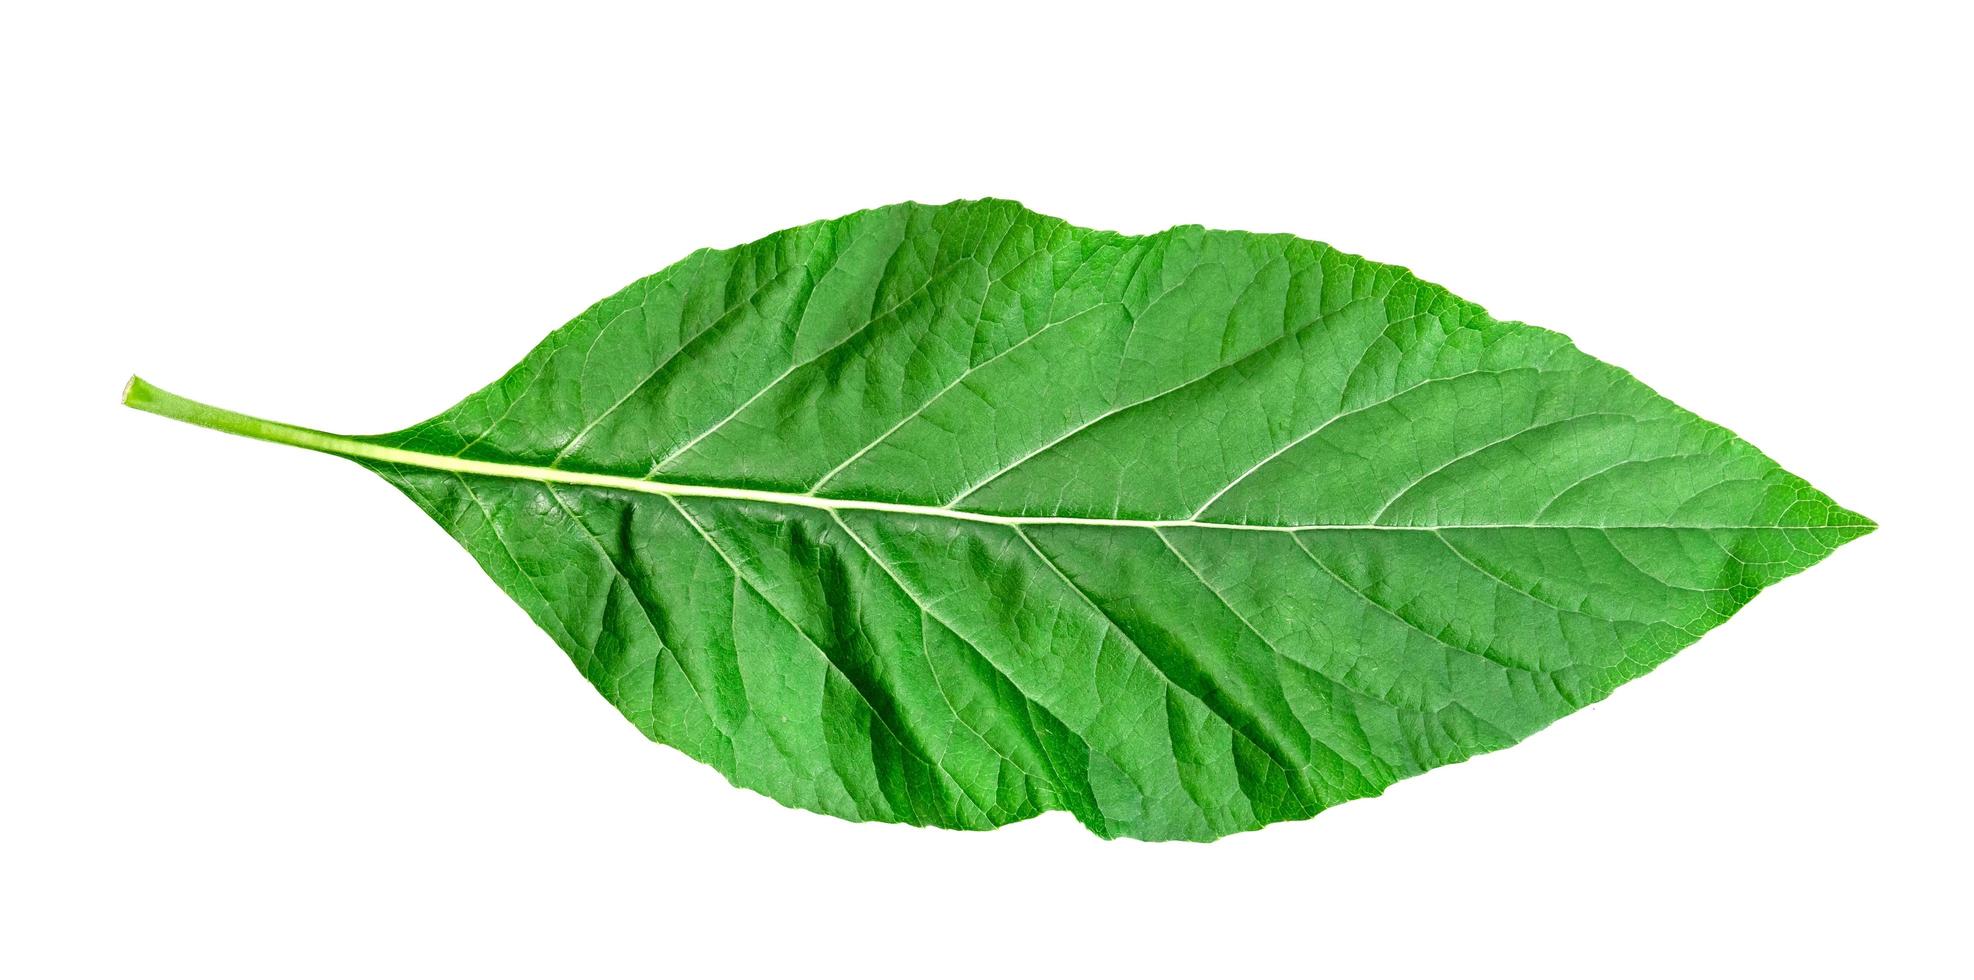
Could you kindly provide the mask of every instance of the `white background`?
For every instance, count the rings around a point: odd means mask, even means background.
[[[4,533],[0,679],[0,973],[12,976],[1244,975],[1968,975],[1969,918],[1968,402],[1970,383],[1969,29],[1948,6],[1534,8],[1251,8],[1220,1],[1179,7],[1034,5],[609,10],[173,4],[9,6],[0,27],[0,264]],[[251,413],[345,432],[385,431],[428,416],[501,373],[543,335],[593,301],[689,252],[885,202],[1005,196],[1082,225],[1146,233],[1177,223],[1299,234],[1412,268],[1505,316],[1550,326],[1751,441],[1884,528],[1768,594],[1659,671],[1512,749],[1399,784],[1384,797],[1206,846],[1099,841],[1060,813],[985,835],[848,823],[782,808],[635,734],[458,547],[394,490],[347,462],[201,431],[117,407],[126,374]]]

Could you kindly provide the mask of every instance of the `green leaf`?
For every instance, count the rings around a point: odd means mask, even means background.
[[[1426,770],[1509,745],[1653,668],[1776,582],[1875,527],[1742,442],[1546,330],[1502,320],[1408,273],[1298,238],[1182,227],[1141,238],[1078,228],[1004,201],[886,207],[784,231],[733,250],[699,252],[601,302],[549,337],[506,376],[434,419],[390,435],[351,438],[280,425],[190,402],[133,379],[125,402],[168,417],[353,458],[395,484],[459,541],[639,729],[775,800],[839,817],[978,829],[1065,809],[1101,836],[1202,840],[1310,815]]]

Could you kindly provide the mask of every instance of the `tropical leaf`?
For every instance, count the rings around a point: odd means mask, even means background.
[[[1003,201],[892,206],[795,228],[734,249],[701,251],[599,303],[551,335],[506,376],[432,420],[386,436],[345,437],[263,421],[186,401],[134,379],[125,401],[161,415],[353,458],[403,490],[461,543],[640,731],[783,803],[847,818],[984,829],[1062,808],[1100,835],[1203,840],[1313,814],[1428,769],[1512,744],[1662,662],[1770,586],[1873,527],[1724,429],[1688,413],[1554,332],[1502,320],[1406,272],[1294,237],[1184,228],[1138,237],[1078,228]]]

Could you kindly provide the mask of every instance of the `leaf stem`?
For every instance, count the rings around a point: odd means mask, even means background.
[[[267,420],[203,403],[163,390],[133,374],[122,392],[122,403],[128,407],[222,432],[340,455],[348,455],[351,439],[320,431]]]

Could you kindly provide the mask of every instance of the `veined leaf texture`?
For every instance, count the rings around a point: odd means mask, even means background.
[[[349,457],[396,485],[454,537],[640,731],[783,803],[845,818],[984,830],[1060,808],[1103,837],[1204,840],[1314,814],[1429,769],[1510,745],[1655,667],[1773,584],[1875,527],[1740,440],[1547,330],[1495,318],[1408,272],[1295,237],[1179,227],[1145,237],[1095,231],[994,200],[886,207],[790,229],[738,248],[701,251],[597,304],[553,333],[508,374],[434,419],[385,436],[342,437],[209,408],[132,379],[127,404],[203,425]]]

